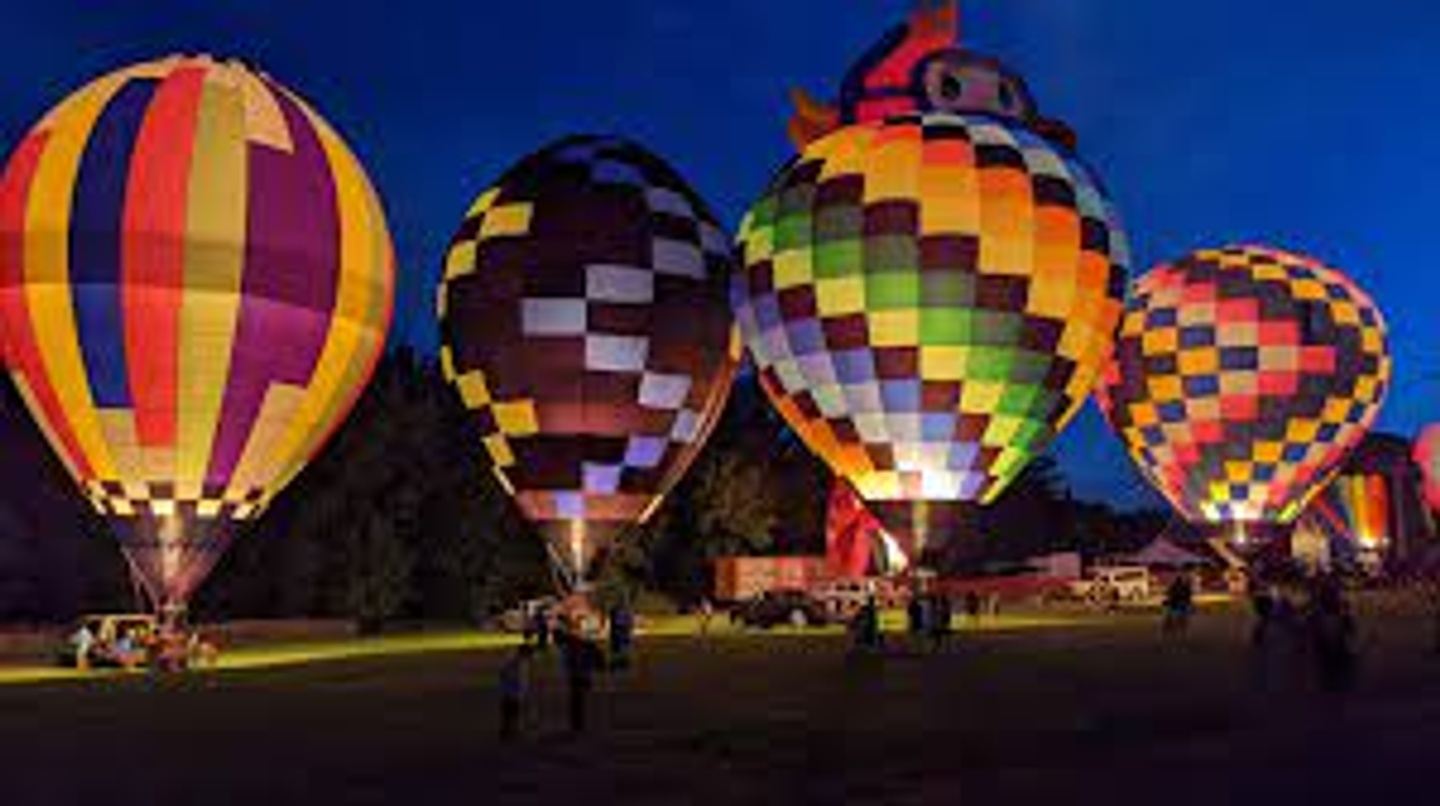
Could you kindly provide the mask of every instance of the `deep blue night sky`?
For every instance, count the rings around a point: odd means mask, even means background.
[[[0,59],[0,147],[7,151],[41,113],[87,79],[126,63],[181,50],[237,57],[256,64],[311,100],[341,131],[366,164],[385,201],[403,270],[395,338],[433,350],[432,286],[445,243],[472,197],[513,161],[558,136],[577,131],[625,133],[668,157],[731,225],[791,148],[784,137],[788,87],[797,84],[827,98],[850,63],[910,6],[906,0],[729,0],[720,4],[631,0],[510,3],[352,0],[345,5],[287,0],[215,0],[206,3],[51,0],[22,4],[7,14]],[[1027,77],[1046,114],[1069,121],[1080,135],[1081,152],[1104,175],[1127,220],[1140,267],[1204,245],[1251,239],[1308,252],[1346,270],[1374,296],[1389,318],[1398,377],[1380,426],[1407,435],[1440,414],[1440,272],[1434,260],[1440,210],[1440,5],[1405,1],[1281,3],[1229,0],[1185,4],[1137,0],[972,0],[965,8],[966,44],[1004,59]],[[1094,410],[1089,407],[1056,447],[1077,494],[1128,503],[1151,499]]]

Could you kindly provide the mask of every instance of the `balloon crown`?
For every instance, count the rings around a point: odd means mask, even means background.
[[[1073,150],[1077,142],[1073,131],[1060,121],[1042,117],[1024,79],[995,58],[970,51],[959,45],[959,0],[919,0],[906,22],[889,30],[846,72],[836,104],[821,103],[802,90],[792,90],[795,112],[789,124],[789,135],[798,149],[844,125],[884,120],[897,115],[934,112],[984,114],[1020,122],[1051,141]]]

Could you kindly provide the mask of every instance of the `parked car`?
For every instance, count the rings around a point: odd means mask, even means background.
[[[65,642],[57,653],[57,659],[61,665],[72,667],[79,665],[73,636],[83,627],[89,631],[91,640],[87,661],[89,666],[110,666],[133,667],[144,661],[147,648],[158,627],[156,618],[152,615],[140,613],[118,613],[114,614],[91,614],[80,617],[64,635]]]
[[[747,626],[765,629],[786,624],[797,627],[818,626],[830,623],[831,617],[824,605],[804,591],[791,589],[766,591],[738,605],[731,612],[732,621]]]
[[[1151,598],[1154,585],[1149,569],[1141,566],[1092,567],[1087,578],[1070,583],[1070,595],[1100,605],[1143,602]]]

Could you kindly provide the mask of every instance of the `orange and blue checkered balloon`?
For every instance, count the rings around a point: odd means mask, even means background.
[[[846,126],[810,144],[775,179],[741,224],[742,266],[732,285],[732,307],[768,398],[807,445],[868,502],[932,501],[988,503],[1055,436],[1089,395],[1109,354],[1120,311],[1129,252],[1115,210],[1093,175],[1076,157],[1017,122],[980,114],[930,113]]]
[[[1261,246],[1236,246],[1197,251],[1174,263],[1155,268],[1136,282],[1121,325],[1113,359],[1097,392],[1099,406],[1145,476],[1189,520],[1208,523],[1291,523],[1368,430],[1378,414],[1392,372],[1383,317],[1370,298],[1342,273],[1308,257]]]
[[[303,100],[265,75],[203,57],[171,57],[118,70],[82,88],[49,112],[19,143],[0,178],[0,341],[11,376],[49,442],[95,506],[109,517],[137,575],[158,605],[179,607],[208,572],[229,540],[231,522],[253,517],[312,457],[349,411],[378,359],[390,322],[394,276],[392,248],[380,202],[359,163],[334,130]]]

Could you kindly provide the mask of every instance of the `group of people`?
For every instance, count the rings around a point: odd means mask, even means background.
[[[1262,676],[1267,675],[1272,667],[1303,655],[1309,655],[1318,684],[1326,691],[1345,691],[1353,686],[1358,672],[1359,654],[1356,639],[1356,621],[1340,580],[1333,577],[1322,577],[1310,582],[1303,606],[1297,606],[1292,593],[1277,585],[1257,583],[1252,586],[1251,601],[1254,617],[1251,639],[1258,671]]]
[[[145,667],[154,671],[177,672],[198,665],[213,665],[219,656],[214,644],[205,640],[198,631],[152,626],[146,624],[122,625],[116,629],[113,636],[100,635],[89,623],[83,621],[67,639],[76,669],[85,670],[97,665],[107,665],[129,670]]]
[[[916,592],[910,597],[906,608],[908,633],[914,646],[928,643],[931,652],[939,651],[949,644],[954,632],[954,605],[951,597],[943,593]],[[854,650],[873,652],[885,649],[880,620],[880,611],[875,597],[871,596],[855,613],[849,622]],[[978,620],[981,606],[979,597],[972,592],[966,599],[966,612]]]
[[[586,731],[588,704],[597,673],[607,669],[617,671],[627,669],[631,664],[635,625],[634,612],[623,602],[614,606],[602,617],[580,598],[564,603],[553,612],[547,607],[537,607],[526,623],[522,643],[500,668],[499,683],[501,714],[500,727],[501,739],[508,741],[518,738],[522,731],[524,712],[532,690],[532,664],[536,654],[548,654],[552,645],[557,651],[566,684],[569,728],[574,734]],[[602,635],[608,646],[608,652],[600,646]]]

